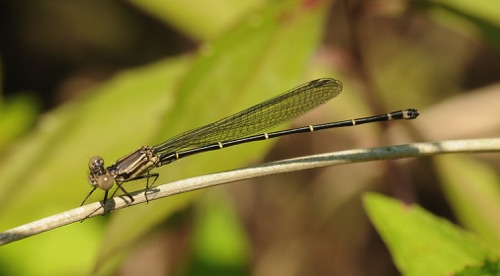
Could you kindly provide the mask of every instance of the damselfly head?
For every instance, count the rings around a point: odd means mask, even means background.
[[[104,159],[100,156],[93,156],[89,161],[89,171],[90,169],[88,180],[90,184],[94,187],[98,187],[103,190],[109,190],[113,186],[114,182],[114,178],[110,176],[108,172],[104,167]]]
[[[88,165],[91,172],[97,172],[104,171],[104,161],[102,157],[100,156],[94,156],[89,160],[89,164]]]

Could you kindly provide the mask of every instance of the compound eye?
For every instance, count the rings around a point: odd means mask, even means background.
[[[113,185],[114,183],[114,178],[106,174],[104,175],[100,175],[97,179],[97,185],[100,189],[108,191]]]
[[[88,164],[91,171],[95,171],[96,170],[104,167],[104,161],[102,157],[100,156],[94,156],[89,160],[89,164]]]

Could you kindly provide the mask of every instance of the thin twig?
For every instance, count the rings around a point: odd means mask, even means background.
[[[101,202],[96,202],[36,221],[5,231],[0,234],[0,246],[15,241],[45,232],[71,223],[78,222],[91,217],[108,213],[112,211],[154,200],[186,192],[232,182],[274,174],[329,166],[378,160],[395,159],[453,153],[467,153],[500,152],[500,138],[460,140],[425,143],[420,143],[352,150],[308,156],[262,164],[257,166],[185,179],[157,186],[148,192],[147,199],[143,190],[132,193],[135,202],[131,202],[127,197],[118,196],[108,200],[107,204],[102,208]]]

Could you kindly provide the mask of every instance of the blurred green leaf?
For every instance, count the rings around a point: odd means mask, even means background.
[[[110,161],[114,160],[124,154],[124,149],[132,149],[150,139],[159,124],[153,124],[171,103],[171,94],[181,73],[185,72],[189,60],[185,58],[177,58],[163,61],[119,74],[108,82],[90,92],[89,96],[77,102],[68,104],[45,115],[38,124],[37,130],[11,148],[3,157],[0,164],[0,172],[3,182],[0,186],[0,218],[2,228],[6,229],[78,206],[90,188],[86,179],[86,165],[90,156],[99,153]],[[53,231],[7,246],[0,251],[0,261],[16,257],[16,262],[9,262],[10,266],[18,266],[12,271],[26,271],[25,275],[41,274],[48,275],[80,274],[91,269],[95,261],[103,225],[102,220],[94,219]],[[60,249],[47,254],[47,243]],[[65,265],[53,265],[55,259]],[[101,200],[102,193],[98,193],[95,199]],[[19,254],[19,252],[29,252],[29,254]],[[45,260],[44,265],[38,263]]]
[[[476,1],[450,0],[434,0],[429,2],[449,7],[458,10],[465,11],[469,14],[475,17],[482,18],[485,20],[489,21],[498,26],[500,26],[500,2],[496,0],[488,0]]]
[[[188,35],[194,39],[203,41],[212,39],[222,34],[237,22],[241,18],[246,14],[264,5],[265,1],[261,0],[230,1],[226,0],[205,1],[199,0],[175,1],[166,1],[150,0],[144,1],[132,0],[130,2],[147,12],[168,24],[173,26],[183,33]]]
[[[478,265],[470,266],[456,273],[455,276],[493,276],[500,275],[500,263],[497,258],[497,260],[495,261],[490,261],[488,260],[483,263]]]
[[[464,231],[445,220],[434,216],[418,206],[413,205],[409,206],[385,196],[374,194],[367,194],[364,198],[364,205],[370,219],[388,247],[395,263],[401,273],[405,275],[446,275],[462,269],[467,266],[480,264],[489,259],[497,258],[500,252],[490,247],[473,235]]]
[[[444,191],[448,200],[452,206],[461,223],[478,234],[485,240],[494,245],[500,248],[500,219],[497,217],[500,212],[500,181],[497,176],[494,169],[487,166],[469,157],[463,156],[439,156],[434,159],[442,182]]]
[[[196,219],[192,241],[193,260],[189,267],[189,274],[193,275],[206,274],[219,275],[223,274],[242,275],[249,261],[250,251],[250,246],[243,228],[229,197],[220,190],[216,190],[206,194],[197,205]]]
[[[29,128],[33,123],[39,110],[34,100],[26,95],[20,95],[5,101],[0,101],[0,152],[2,152],[7,145],[16,138],[29,129]]]

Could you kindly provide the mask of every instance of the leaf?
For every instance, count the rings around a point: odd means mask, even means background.
[[[9,101],[0,101],[0,152],[2,152],[9,143],[23,133],[33,124],[38,108],[35,103],[34,100],[25,95],[21,95],[8,100]]]
[[[475,236],[462,230],[456,226],[443,219],[434,216],[415,204],[409,206],[384,196],[376,194],[367,194],[364,198],[364,205],[370,219],[388,247],[395,263],[401,273],[405,275],[445,275],[461,269],[467,266],[481,264],[485,259],[498,257],[498,253]]]
[[[132,0],[130,2],[139,8],[170,25],[172,25],[183,33],[197,40],[209,40],[222,34],[227,30],[249,11],[253,10],[265,3],[260,0],[234,1],[215,0],[211,1],[192,0],[184,1],[176,1],[140,0],[142,1]]]
[[[189,266],[191,275],[208,274],[223,274],[231,271],[231,274],[242,275],[250,256],[250,245],[240,221],[239,220],[232,203],[230,197],[221,190],[217,191],[207,194],[202,199],[196,206],[198,210],[194,224],[192,236],[192,264]]]
[[[494,261],[486,260],[485,262],[478,265],[470,266],[454,274],[456,276],[487,276],[492,275],[490,276],[500,275],[500,263],[498,260]]]
[[[500,248],[500,219],[497,218],[500,211],[500,180],[493,169],[469,157],[463,156],[439,156],[434,158],[443,185],[443,189],[447,198],[461,223],[469,229],[480,235],[483,239]]]
[[[88,97],[62,107],[46,115],[39,125],[36,131],[9,149],[0,163],[0,172],[3,182],[0,191],[0,219],[2,228],[6,229],[65,210],[78,206],[90,189],[86,179],[86,165],[90,156],[97,153],[101,154],[109,161],[120,157],[125,149],[134,148],[148,140],[160,125],[146,122],[158,121],[158,117],[169,106],[176,79],[186,70],[189,60],[185,58],[174,58],[124,72],[92,91]],[[73,225],[8,246],[0,250],[0,259],[5,260],[16,258],[15,262],[7,261],[9,266],[18,266],[12,271],[23,270],[25,275],[36,274],[48,275],[79,274],[91,267],[100,244],[98,240],[103,227],[102,220],[89,220],[82,224]],[[49,257],[65,264],[59,266],[46,262],[42,265],[36,265]],[[60,249],[47,254],[47,243]],[[31,252],[26,255],[19,252]],[[103,194],[98,194],[99,201]]]

